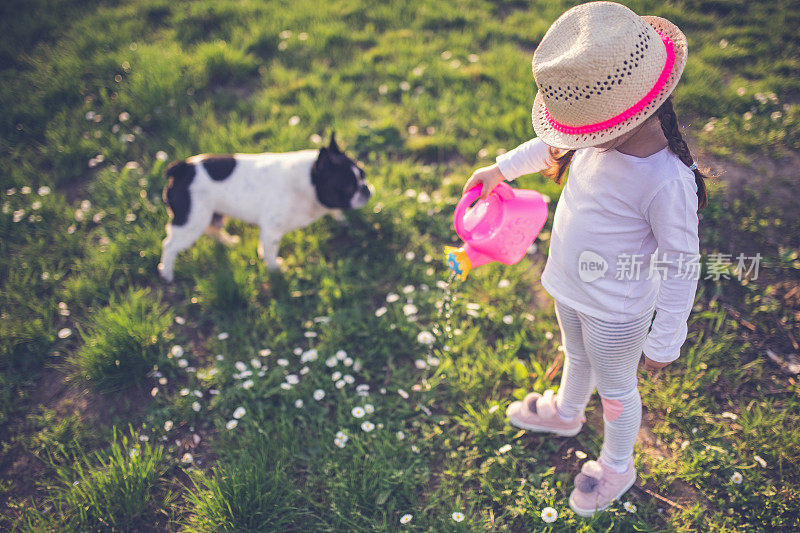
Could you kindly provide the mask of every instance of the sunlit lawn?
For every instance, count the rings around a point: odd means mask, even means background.
[[[779,203],[763,202],[769,184],[755,172],[751,188],[728,194],[724,179],[711,183],[711,203],[701,217],[703,252],[763,254],[758,280],[702,280],[682,358],[656,379],[640,376],[646,418],[637,453],[638,483],[617,506],[590,521],[574,516],[566,501],[581,462],[598,455],[602,440],[599,408],[592,402],[589,427],[574,439],[545,438],[511,428],[503,415],[509,400],[559,384],[560,339],[551,299],[538,282],[547,254],[551,218],[531,254],[516,266],[482,266],[456,287],[452,319],[439,317],[445,278],[441,246],[456,242],[450,221],[463,183],[473,169],[532,136],[530,55],[551,22],[571,3],[304,1],[90,2],[37,0],[0,7],[0,182],[0,310],[0,526],[25,531],[190,531],[545,530],[797,530],[800,526],[800,406],[796,377],[767,356],[767,350],[788,362],[797,352],[800,219],[794,190]],[[689,64],[674,98],[694,150],[736,163],[791,154],[800,148],[798,8],[791,2],[717,1],[625,2],[639,13],[664,15],[686,31],[690,45]],[[377,192],[369,205],[342,223],[326,218],[283,239],[284,272],[270,275],[257,258],[257,229],[231,220],[227,228],[243,242],[229,249],[205,237],[178,258],[175,283],[166,286],[155,275],[167,214],[160,195],[168,162],[200,152],[286,151],[319,146],[334,129],[349,153],[362,161]],[[549,196],[552,213],[561,187],[535,175],[518,181]],[[559,513],[552,525],[541,520],[546,506]]]

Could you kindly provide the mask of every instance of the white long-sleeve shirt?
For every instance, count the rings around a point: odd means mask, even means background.
[[[548,258],[541,280],[543,287],[555,298],[586,314],[611,322],[624,322],[657,311],[643,349],[645,355],[654,361],[669,362],[678,358],[687,333],[687,320],[693,306],[699,276],[698,203],[694,173],[667,148],[643,159],[611,149],[584,148],[577,150],[571,164],[567,181],[555,211]],[[549,163],[549,146],[535,138],[498,157],[497,165],[507,180],[543,170]]]

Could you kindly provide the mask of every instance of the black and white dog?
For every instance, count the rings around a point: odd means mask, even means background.
[[[341,210],[357,209],[366,205],[372,193],[364,178],[364,171],[340,150],[332,133],[329,146],[318,149],[281,153],[217,155],[201,154],[170,164],[165,172],[169,181],[163,193],[170,210],[170,221],[167,225],[162,254],[157,270],[166,281],[173,281],[175,259],[179,252],[188,248],[204,233],[209,233],[227,244],[238,241],[222,230],[224,215],[260,226],[259,253],[268,269],[275,271],[279,266],[278,249],[283,234],[306,226],[328,213],[341,220]]]

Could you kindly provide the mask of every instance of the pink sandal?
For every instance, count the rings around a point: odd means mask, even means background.
[[[581,471],[575,478],[575,488],[572,492],[569,501],[570,506],[575,513],[582,517],[591,517],[595,512],[604,510],[631,488],[635,482],[637,473],[631,459],[628,469],[623,473],[619,473],[603,462],[590,460],[583,464]]]
[[[585,417],[577,416],[571,419],[567,419],[558,414],[556,407],[556,400],[552,389],[547,389],[543,395],[535,392],[529,394],[521,401],[516,401],[510,404],[506,412],[511,424],[517,427],[531,431],[552,433],[561,436],[574,436],[581,430]]]

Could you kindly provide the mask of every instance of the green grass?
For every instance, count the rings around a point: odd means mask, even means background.
[[[702,279],[682,357],[659,377],[639,380],[651,439],[637,448],[638,485],[622,499],[636,504],[636,514],[617,506],[590,521],[577,518],[566,501],[583,456],[596,457],[603,442],[594,399],[588,428],[573,439],[548,439],[518,431],[503,416],[508,401],[558,384],[559,334],[551,300],[539,285],[553,218],[537,241],[539,251],[516,265],[477,268],[457,290],[449,336],[423,346],[417,335],[447,326],[440,316],[443,245],[457,242],[450,220],[463,183],[473,170],[532,136],[530,55],[552,21],[573,2],[398,1],[264,2],[254,0],[79,2],[10,2],[0,9],[0,471],[0,527],[28,531],[395,531],[540,531],[792,531],[800,528],[800,447],[798,382],[765,356],[768,349],[786,359],[797,351],[800,226],[792,180],[765,182],[757,166],[748,185],[730,192],[723,181],[710,184],[711,202],[701,216],[701,251],[764,256],[758,280]],[[789,2],[682,1],[626,1],[637,13],[662,15],[678,24],[689,37],[689,63],[675,94],[676,110],[693,147],[737,163],[794,153],[800,146],[798,9]],[[161,196],[167,162],[200,152],[286,151],[318,146],[334,129],[349,153],[361,160],[377,193],[365,209],[347,214],[346,225],[327,218],[283,238],[284,273],[269,274],[257,257],[257,228],[231,220],[226,229],[243,241],[228,249],[204,237],[177,259],[175,284],[160,283],[156,271],[167,215]],[[518,181],[549,196],[554,209],[562,187],[534,175]],[[548,527],[540,511],[551,505],[560,517]]]
[[[111,298],[108,306],[97,310],[89,317],[86,329],[82,336],[84,344],[75,354],[74,365],[76,373],[96,388],[108,391],[123,389],[127,386],[141,384],[148,373],[163,357],[164,335],[172,321],[172,317],[161,304],[144,290],[140,289],[125,294],[119,298]]]
[[[108,452],[94,452],[91,457],[79,452],[73,464],[55,467],[56,480],[50,489],[48,501],[49,513],[32,508],[21,524],[23,530],[38,531],[52,528],[71,531],[134,530],[138,528],[150,528],[163,519],[160,510],[169,508],[172,494],[165,486],[162,478],[168,469],[162,447],[139,441],[137,433],[131,432],[118,437],[115,431]]]

